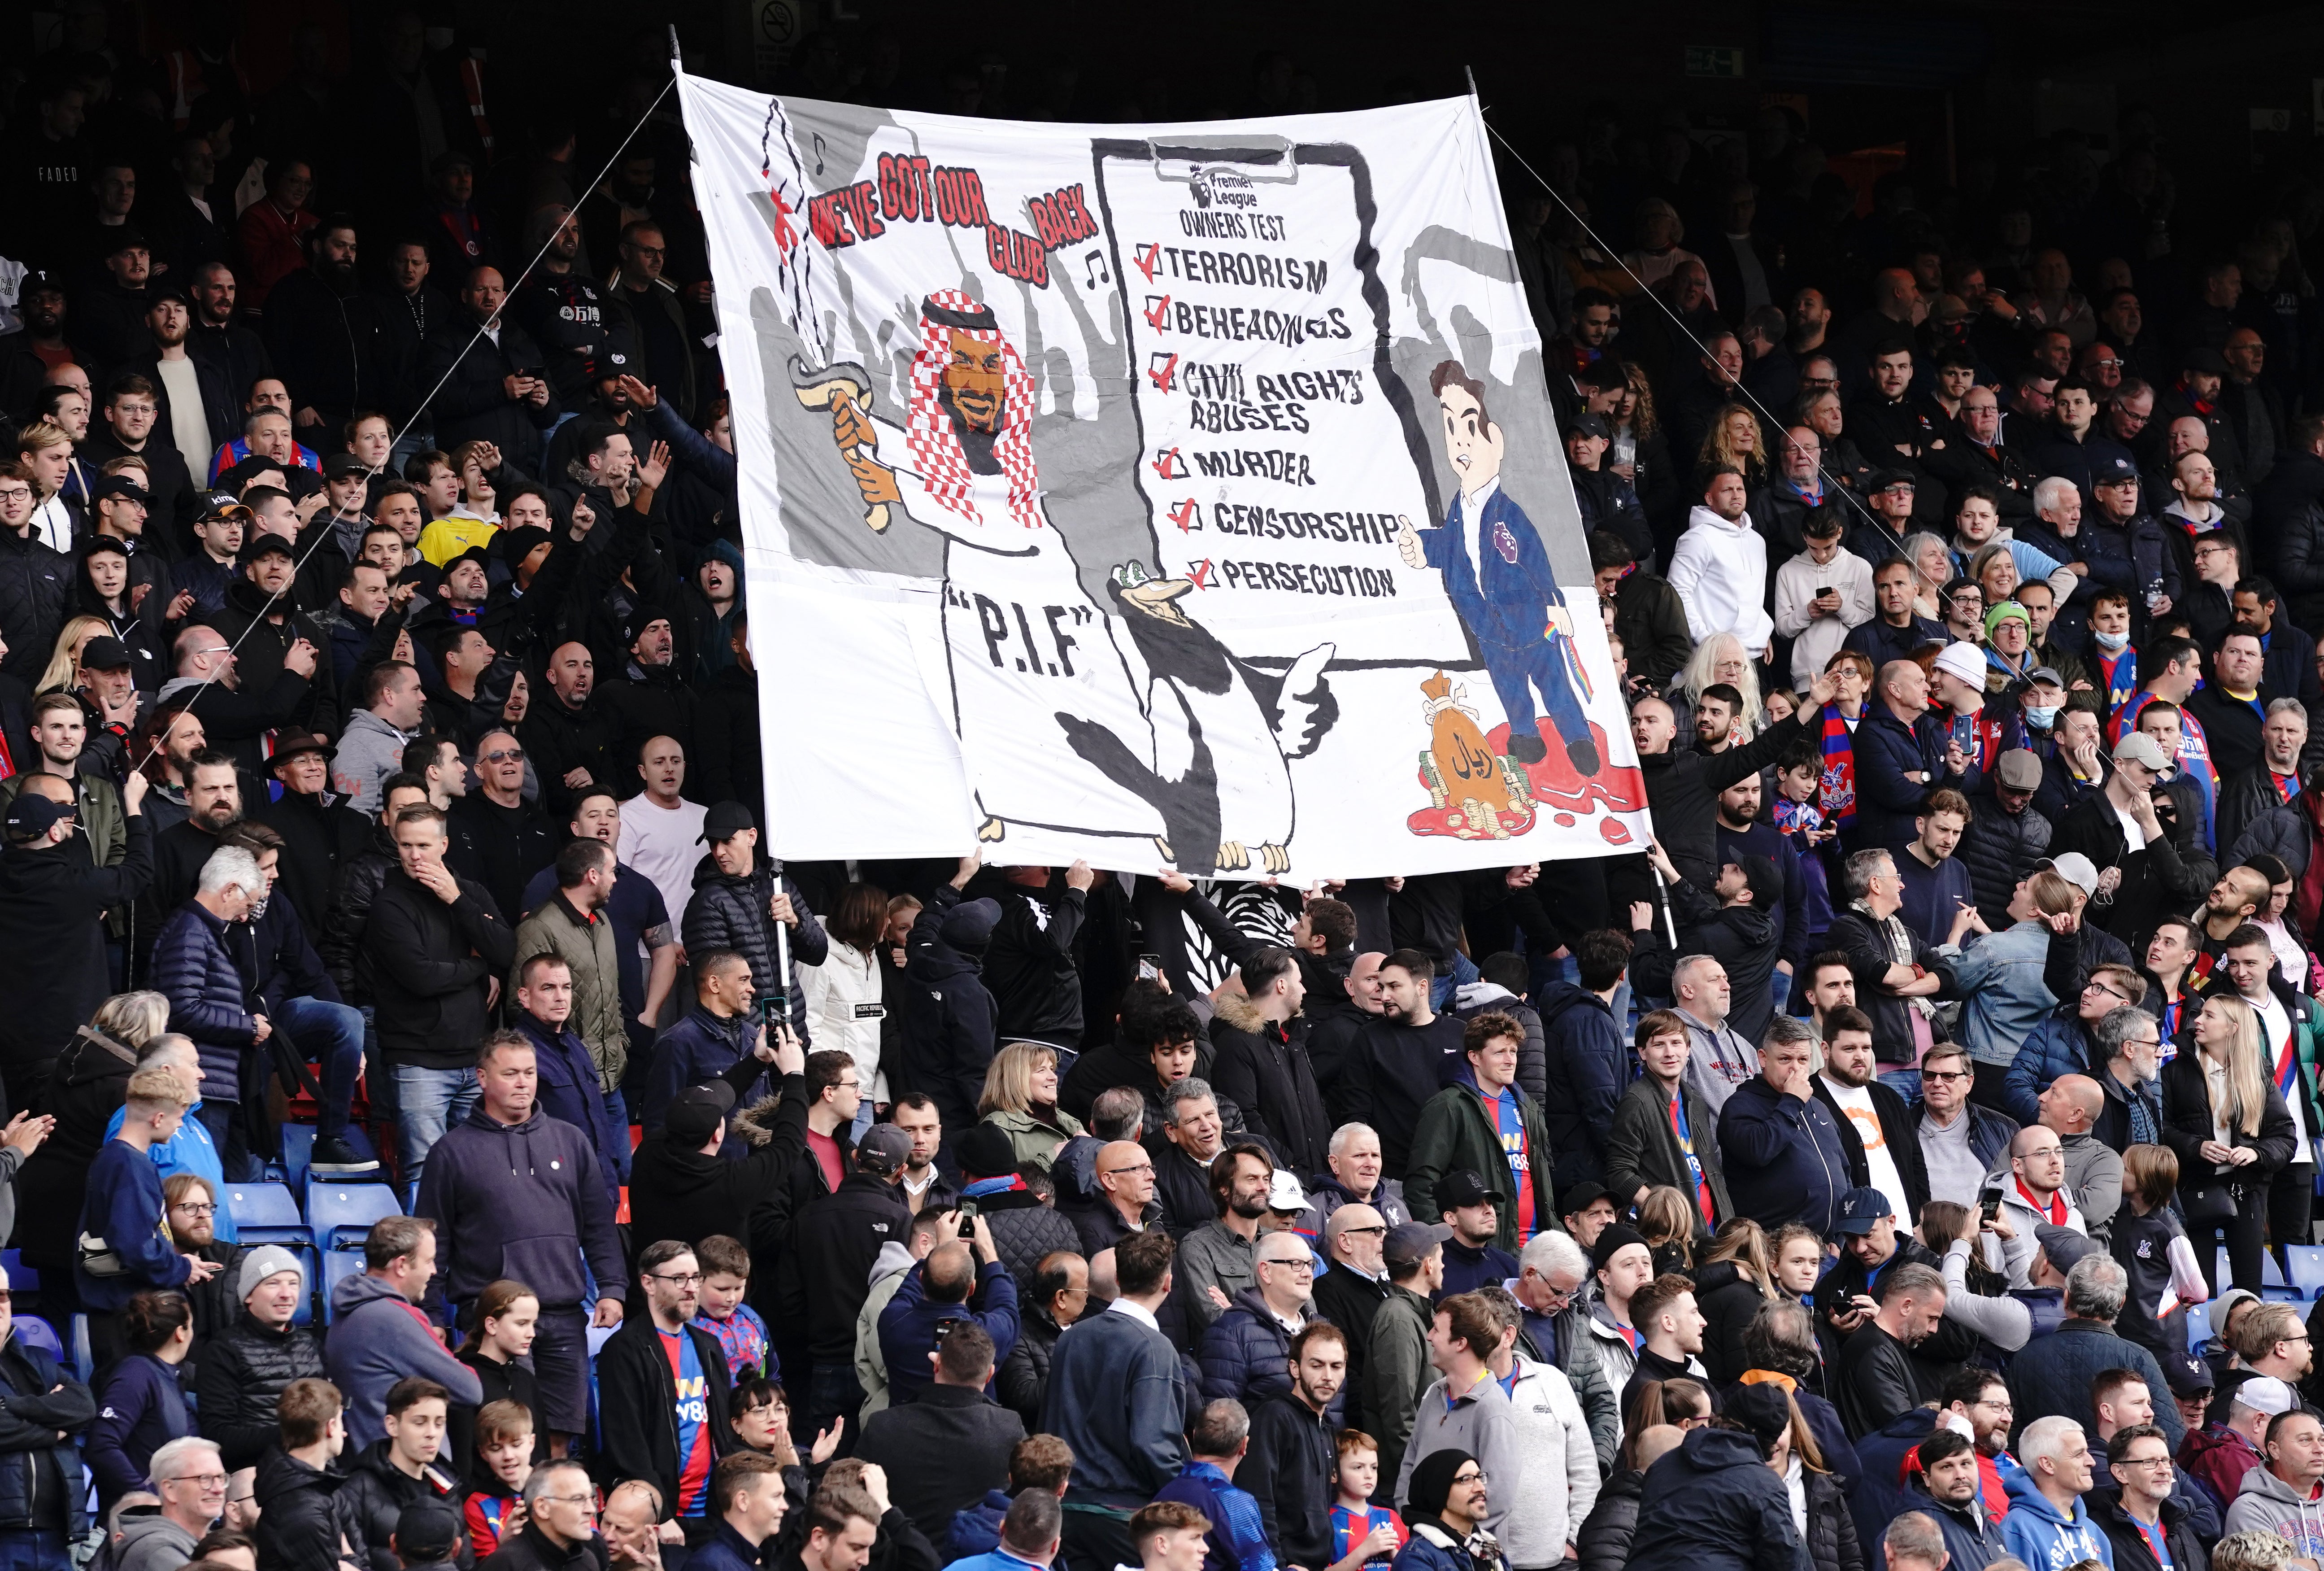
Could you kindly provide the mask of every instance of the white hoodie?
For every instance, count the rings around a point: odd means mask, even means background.
[[[1722,633],[1733,633],[1754,656],[1763,654],[1769,645],[1774,623],[1766,609],[1767,571],[1766,546],[1747,514],[1731,523],[1706,506],[1691,508],[1688,529],[1679,541],[1666,578],[1685,608],[1692,637],[1698,643]]]

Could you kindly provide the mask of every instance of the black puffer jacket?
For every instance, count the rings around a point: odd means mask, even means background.
[[[1694,1272],[1698,1307],[1707,1320],[1701,1357],[1712,1381],[1722,1387],[1738,1379],[1748,1365],[1743,1351],[1743,1334],[1763,1303],[1767,1302],[1751,1279],[1743,1275],[1732,1261],[1720,1261],[1698,1268]]]
[[[1023,1298],[1029,1302],[1031,1287],[1041,1259],[1055,1252],[1080,1252],[1079,1234],[1069,1218],[1028,1190],[1013,1190],[976,1197],[978,1210],[987,1223],[1001,1263],[1009,1270]]]
[[[1028,1434],[1039,1432],[1052,1352],[1063,1331],[1046,1308],[1032,1305],[1029,1296],[1019,1300],[1027,1306],[1020,1315],[1019,1337],[996,1377],[995,1392],[1001,1406],[1018,1413]]]
[[[323,935],[318,945],[321,959],[346,1004],[357,1006],[374,1003],[372,965],[364,939],[374,901],[388,873],[399,864],[388,827],[383,824],[374,828],[369,845],[343,862],[332,882],[330,898],[322,917]]]
[[[346,1479],[339,1474],[319,1471],[278,1449],[269,1450],[258,1464],[253,1495],[262,1511],[256,1532],[258,1566],[264,1571],[300,1571],[336,1566],[342,1527],[337,1497]]]
[[[982,949],[968,952],[943,936],[947,919],[962,902],[959,892],[946,883],[936,887],[909,935],[901,1055],[895,1063],[882,1062],[894,1096],[918,1091],[935,1099],[945,1126],[960,1130],[974,1124],[984,1077],[997,1048],[997,1006],[982,976]],[[703,903],[698,894],[688,916]]]
[[[1957,855],[1969,873],[1975,902],[1981,915],[1998,930],[2017,882],[2029,875],[2034,863],[2048,855],[2052,828],[2048,819],[2032,805],[2015,816],[2004,812],[1992,790],[1973,797],[1971,819],[1959,844]]]
[[[220,1444],[227,1472],[255,1465],[280,1435],[276,1406],[281,1392],[294,1379],[327,1377],[320,1347],[312,1331],[293,1325],[277,1328],[266,1326],[245,1310],[232,1326],[203,1349],[197,1385],[200,1434]]]
[[[1629,1559],[1641,1501],[1643,1474],[1626,1468],[1616,1471],[1602,1485],[1596,1502],[1581,1525],[1576,1537],[1580,1571],[1624,1571]]]
[[[1839,1484],[1829,1473],[1808,1471],[1805,1475],[1807,1527],[1806,1546],[1813,1571],[1865,1571],[1866,1564],[1856,1525]]]
[[[37,682],[52,654],[74,580],[74,562],[40,541],[29,527],[23,534],[0,528],[0,633],[5,633],[8,653],[0,660],[0,672],[29,683]]]
[[[366,1447],[351,1466],[337,1498],[339,1522],[358,1558],[375,1571],[402,1571],[403,1563],[389,1547],[399,1518],[405,1507],[428,1498],[447,1502],[456,1513],[461,1508],[463,1494],[452,1474],[440,1462],[428,1465],[419,1479],[408,1477],[389,1459],[392,1438],[383,1438]],[[457,1541],[457,1564],[466,1568],[475,1565],[468,1538],[464,1532]]]
[[[714,948],[735,950],[749,963],[753,979],[773,979],[777,975],[772,919],[768,914],[777,878],[761,857],[750,873],[735,876],[721,873],[714,857],[704,855],[694,874],[694,893],[684,916],[682,939],[688,953],[699,954]],[[821,966],[828,956],[828,938],[796,882],[784,874],[780,883],[800,920],[788,938],[791,968],[786,979],[791,1020],[804,1048],[814,1050],[807,1023],[806,997],[798,975],[799,966]]]

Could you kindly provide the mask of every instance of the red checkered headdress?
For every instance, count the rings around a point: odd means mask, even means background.
[[[931,294],[922,302],[923,338],[910,372],[911,397],[906,439],[930,495],[949,511],[979,522],[986,522],[973,498],[973,474],[949,411],[938,394],[950,356],[949,338],[955,332],[1001,349],[1004,402],[993,450],[1006,483],[1008,513],[1023,528],[1042,528],[1037,469],[1028,432],[1036,397],[1035,384],[1014,347],[1004,337],[990,308],[959,290],[945,290]]]

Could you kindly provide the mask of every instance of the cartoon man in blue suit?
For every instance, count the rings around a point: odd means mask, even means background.
[[[1509,720],[1508,757],[1520,764],[1538,762],[1547,755],[1536,718],[1536,691],[1578,774],[1597,774],[1601,763],[1575,688],[1581,673],[1572,642],[1572,619],[1534,526],[1499,483],[1505,450],[1504,435],[1487,412],[1484,386],[1452,360],[1437,365],[1429,379],[1442,412],[1446,450],[1459,488],[1443,527],[1417,531],[1406,521],[1397,542],[1407,566],[1440,568],[1449,598],[1476,642],[1491,683]]]

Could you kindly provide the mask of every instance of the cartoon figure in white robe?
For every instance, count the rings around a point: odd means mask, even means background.
[[[1189,872],[1287,869],[1294,814],[1282,731],[1295,756],[1315,744],[1331,715],[1321,672],[1331,649],[1311,652],[1281,678],[1232,662],[1257,682],[1204,683],[1202,694],[1164,692],[1175,672],[1154,670],[1120,618],[1136,615],[1185,631],[1194,627],[1174,603],[1192,584],[1139,578],[1133,595],[1116,572],[1115,614],[1091,600],[1068,548],[1046,518],[1030,439],[1036,386],[988,306],[958,291],[942,291],[922,302],[922,341],[910,370],[910,402],[902,430],[871,414],[870,377],[854,366],[793,370],[802,403],[833,411],[835,440],[859,485],[871,529],[886,530],[898,512],[947,539],[942,615],[954,723],[983,819],[979,838],[999,842],[1011,823],[1064,832],[1149,838],[1165,859]],[[1235,821],[1222,821],[1220,779],[1234,780]],[[1027,726],[1030,715],[1050,717],[1055,730]]]

